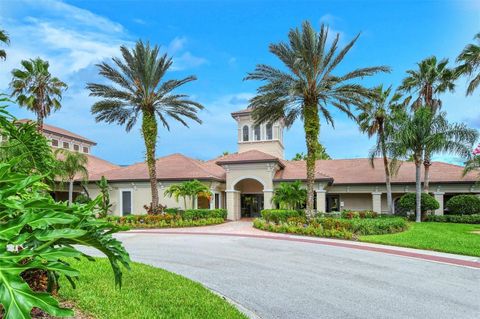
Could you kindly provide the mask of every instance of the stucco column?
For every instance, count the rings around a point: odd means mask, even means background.
[[[264,209],[272,209],[272,204],[273,190],[265,190],[263,191],[264,197]]]
[[[212,191],[212,196],[210,198],[210,209],[215,209],[215,199],[216,193]]]
[[[326,190],[322,189],[320,190],[315,190],[316,192],[316,201],[317,213],[324,212],[326,212]]]
[[[444,213],[444,192],[434,192],[434,195],[435,201],[436,199],[439,204],[439,208],[434,212],[436,216],[437,215],[443,215]]]
[[[240,219],[240,192],[235,190],[226,190],[226,197],[227,215],[227,219],[232,220],[236,220]]]
[[[372,210],[377,213],[381,213],[381,197],[382,193],[380,192],[372,192]]]

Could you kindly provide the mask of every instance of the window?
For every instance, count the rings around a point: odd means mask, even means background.
[[[261,139],[261,135],[260,126],[258,125],[254,127],[254,138],[257,142],[258,141]]]
[[[266,139],[268,140],[272,140],[273,136],[272,131],[272,124],[270,123],[266,125]]]
[[[74,144],[73,148],[75,149],[73,150],[78,152],[80,148],[78,144]]]
[[[128,190],[122,190],[121,193],[121,215],[123,216],[127,215],[131,215],[132,211],[132,191]]]
[[[247,125],[246,124],[243,128],[243,141],[249,141],[249,129]]]
[[[54,139],[51,140],[52,146],[57,147],[58,147],[59,143],[58,140]]]
[[[85,153],[89,153],[89,148],[87,147],[83,147],[83,152]]]
[[[63,148],[65,149],[69,149],[70,147],[69,143],[67,142],[63,142]]]
[[[220,207],[220,195],[219,193],[215,193],[214,196],[215,205],[215,209],[219,209]]]

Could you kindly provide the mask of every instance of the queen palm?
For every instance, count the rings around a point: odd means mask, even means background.
[[[76,178],[79,178],[85,181],[88,179],[88,169],[87,171],[88,158],[85,154],[59,149],[54,153],[58,159],[57,176],[61,178],[63,182],[64,181],[68,182],[69,187],[68,194],[68,201],[71,205],[73,201],[73,185]]]
[[[201,123],[197,115],[197,111],[204,108],[202,105],[189,99],[187,95],[172,93],[175,89],[189,82],[196,80],[196,76],[189,76],[180,80],[164,80],[165,75],[173,63],[172,59],[165,54],[159,56],[159,46],[151,47],[149,43],[145,44],[139,40],[131,51],[123,45],[120,49],[123,59],[113,58],[113,65],[104,62],[98,65],[101,75],[111,81],[113,85],[88,83],[87,86],[91,95],[103,98],[94,104],[91,110],[97,122],[103,121],[109,123],[115,123],[125,125],[127,132],[133,128],[140,117],[142,122],[141,129],[146,149],[146,160],[148,167],[152,198],[151,208],[155,210],[158,205],[158,194],[155,157],[156,145],[158,132],[157,119],[168,130],[170,129],[169,118],[174,120],[188,127],[186,120],[189,119]]]
[[[298,117],[303,121],[307,151],[307,188],[308,192],[307,209],[307,216],[313,216],[313,211],[315,168],[315,156],[318,146],[320,123],[321,116],[329,123],[333,125],[334,119],[328,107],[333,107],[353,118],[351,107],[361,105],[364,98],[372,96],[372,91],[352,81],[381,72],[389,71],[388,67],[376,67],[360,68],[341,74],[335,72],[358,39],[359,34],[343,48],[338,49],[339,33],[329,42],[328,28],[323,25],[317,33],[307,21],[302,24],[302,29],[291,29],[288,35],[289,43],[284,42],[269,45],[269,51],[279,58],[286,68],[286,71],[262,64],[257,65],[256,69],[246,76],[246,80],[258,80],[266,82],[257,89],[257,95],[251,99],[249,107],[253,108],[252,114],[256,123],[272,122],[283,119],[287,127],[291,126]]]
[[[477,33],[473,39],[476,40],[476,44],[468,44],[457,58],[457,62],[462,63],[457,69],[457,73],[470,77],[471,79],[468,85],[466,94],[469,95],[473,94],[474,90],[480,85],[480,33]]]
[[[393,215],[393,205],[391,183],[392,174],[396,161],[395,159],[390,160],[388,156],[390,152],[387,147],[387,141],[389,137],[393,132],[393,122],[396,112],[404,106],[400,101],[402,97],[400,93],[396,92],[392,94],[392,86],[384,89],[382,85],[375,88],[375,96],[364,104],[361,108],[362,112],[359,114],[358,119],[360,130],[368,135],[369,138],[376,136],[376,144],[372,150],[370,155],[372,168],[374,165],[374,158],[379,155],[382,157],[384,166],[387,195],[387,201],[388,211]]]
[[[439,96],[442,93],[454,91],[457,74],[453,69],[448,68],[448,59],[443,59],[439,61],[433,56],[419,62],[417,70],[407,70],[408,75],[403,81],[399,89],[414,95],[412,108],[417,109],[422,106],[430,108],[434,114],[441,108],[442,102]],[[427,149],[424,160],[424,167],[425,171],[424,178],[424,191],[429,192],[429,169],[431,165],[431,155]]]
[[[396,157],[404,157],[412,154],[415,162],[416,170],[416,221],[421,222],[421,167],[423,163],[425,154],[429,152],[432,154],[441,152],[452,153],[468,158],[470,155],[472,145],[479,136],[476,130],[467,128],[464,124],[450,124],[446,119],[446,113],[442,112],[438,114],[434,114],[430,108],[425,107],[421,107],[410,114],[397,117],[398,121],[396,125],[394,133],[389,141],[388,149],[393,150]]]
[[[37,129],[42,133],[44,119],[50,115],[52,110],[55,111],[61,108],[61,104],[62,92],[67,88],[66,84],[57,78],[52,76],[49,70],[49,62],[36,57],[36,59],[24,60],[21,61],[22,69],[13,69],[12,74],[13,78],[10,84],[13,91],[12,96],[16,97],[16,101],[20,107],[25,107],[36,114],[37,118]]]
[[[0,30],[0,42],[2,42],[6,44],[9,44],[9,37],[5,30]],[[6,54],[5,50],[1,49],[0,50],[0,59],[6,60]]]

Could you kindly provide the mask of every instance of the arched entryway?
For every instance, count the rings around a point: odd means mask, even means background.
[[[264,208],[264,187],[262,183],[256,179],[252,178],[246,178],[237,182],[234,187],[235,191],[238,191],[239,195],[240,203],[240,218],[246,218],[259,217],[261,212]]]

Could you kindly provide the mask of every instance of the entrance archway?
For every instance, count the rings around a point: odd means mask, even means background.
[[[240,208],[240,218],[246,218],[259,217],[261,212],[264,208],[264,186],[261,182],[256,179],[250,178],[246,178],[239,181],[235,184],[234,189],[239,192]]]

